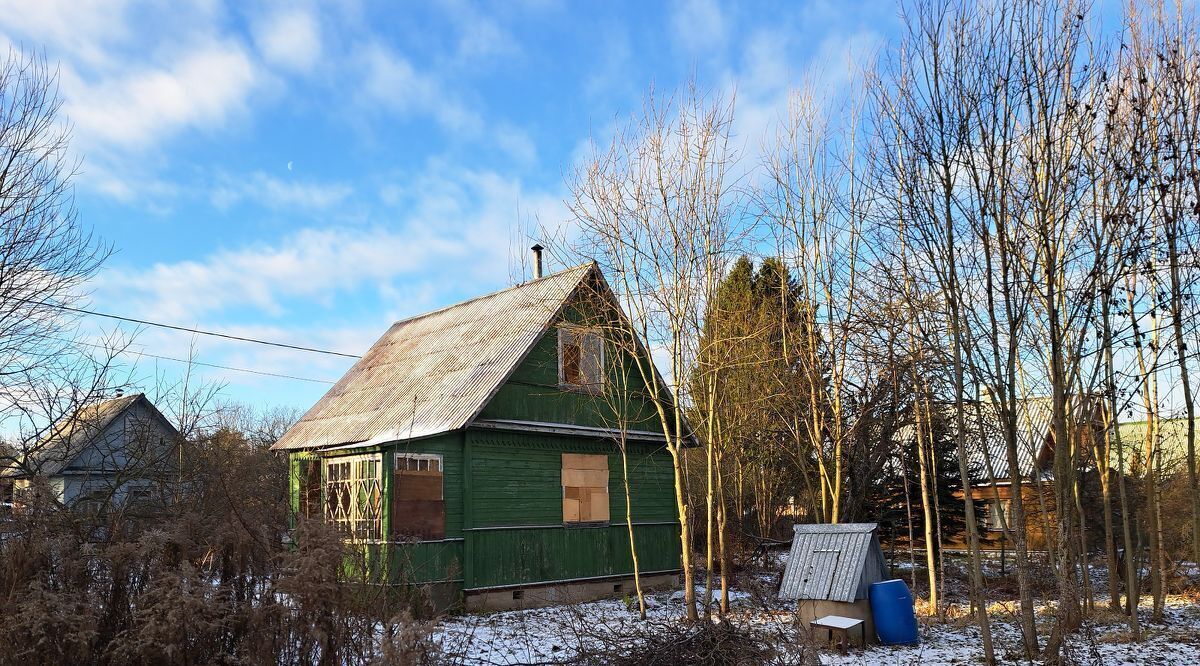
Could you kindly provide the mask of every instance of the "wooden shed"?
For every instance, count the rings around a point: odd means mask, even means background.
[[[619,307],[596,264],[587,264],[394,324],[320,401],[273,447],[290,455],[292,507],[299,516],[322,517],[369,551],[377,569],[393,584],[430,584],[473,609],[514,608],[629,592],[632,569],[619,440],[627,443],[633,529],[644,586],[674,584],[680,569],[679,524],[675,509],[672,465],[662,428],[637,372],[623,374],[631,383],[609,381],[610,374],[632,366],[633,358],[613,348],[591,324],[602,311],[623,322]],[[613,404],[625,405],[618,416]]]
[[[799,618],[807,625],[816,619],[831,614],[864,620],[865,626],[864,636],[872,641],[875,635],[868,595],[869,585],[885,579],[887,568],[874,523],[847,523],[843,524],[807,524],[794,526],[794,535],[778,596],[781,600],[796,601]]]

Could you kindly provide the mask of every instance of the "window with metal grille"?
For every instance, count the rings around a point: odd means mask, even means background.
[[[604,348],[602,338],[596,331],[574,326],[565,325],[558,328],[559,384],[567,389],[600,392],[603,388]]]
[[[355,540],[380,540],[382,536],[382,511],[381,456],[376,454],[331,459],[325,462],[325,519],[340,528],[348,538]]]
[[[437,540],[445,538],[445,509],[443,493],[443,460],[441,455],[431,454],[396,453],[394,460],[391,531],[394,537],[404,539]]]
[[[608,455],[573,454],[562,453],[562,464],[563,523],[576,523],[605,522],[610,521],[608,486]]]

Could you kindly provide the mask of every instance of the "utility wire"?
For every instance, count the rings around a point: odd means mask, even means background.
[[[197,334],[294,350],[357,359],[362,356],[334,351],[270,341],[193,328],[179,326],[123,316],[76,308],[56,303],[36,301],[24,299],[15,299],[33,304],[44,305],[66,311],[118,320],[132,323]]]
[[[99,344],[80,341],[71,341],[61,340],[70,344],[80,344],[120,354],[127,354],[194,365],[271,377],[331,385],[335,383],[334,381],[302,377],[229,366],[148,353],[143,351],[128,349],[115,349],[111,347]]]

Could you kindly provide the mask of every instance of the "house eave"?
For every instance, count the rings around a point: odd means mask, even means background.
[[[623,435],[626,439],[659,443],[665,443],[666,439],[662,434],[650,431],[617,429],[569,424],[506,419],[481,419],[473,422],[469,427],[487,429],[589,437],[607,439],[620,439]]]

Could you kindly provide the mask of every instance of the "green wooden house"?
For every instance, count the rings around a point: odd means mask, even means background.
[[[618,351],[591,322],[625,320],[598,267],[588,264],[393,324],[356,364],[273,447],[290,455],[292,509],[300,516],[322,517],[370,552],[372,562],[393,585],[429,584],[473,609],[513,608],[631,592],[632,566],[623,472],[628,468],[632,521],[640,572],[647,587],[673,584],[680,569],[680,545],[671,460],[659,420],[630,355]]]

